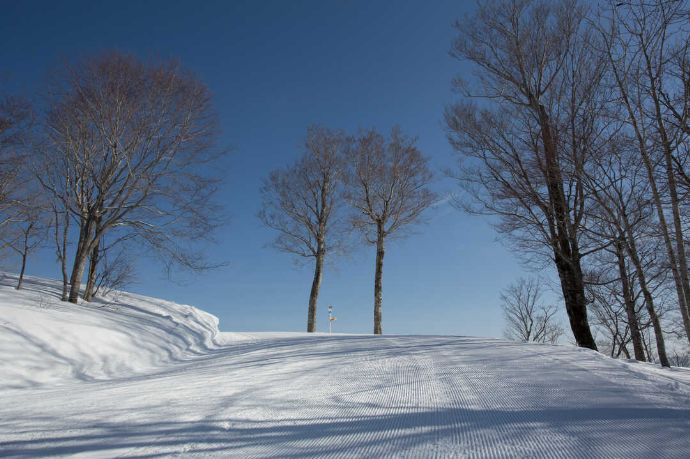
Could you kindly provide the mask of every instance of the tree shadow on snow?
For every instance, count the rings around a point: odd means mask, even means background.
[[[567,457],[686,457],[690,444],[687,433],[690,428],[690,410],[645,408],[602,408],[581,409],[507,410],[472,410],[459,408],[407,410],[398,414],[331,419],[296,419],[256,422],[239,419],[218,419],[195,422],[121,423],[94,423],[82,434],[69,436],[69,430],[40,432],[40,440],[11,441],[0,444],[1,455],[12,457],[50,456],[81,453],[104,454],[125,454],[129,457],[163,456],[177,453],[245,457],[249,456],[295,458],[334,456],[350,456],[369,457],[434,455],[438,456],[509,457],[518,456]]]

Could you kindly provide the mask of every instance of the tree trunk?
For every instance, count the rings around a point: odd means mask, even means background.
[[[686,336],[690,343],[690,285],[686,252],[682,224],[679,207],[679,200],[673,166],[672,154],[668,145],[664,147],[669,193],[671,200],[671,204],[674,227],[674,234],[676,245],[676,251],[679,268],[679,278],[683,293],[683,301],[679,301],[679,306],[684,327],[686,332]]]
[[[635,303],[632,290],[630,284],[621,241],[618,239],[615,243],[616,255],[618,260],[618,264],[627,318],[630,331],[635,359],[639,361],[645,361],[644,351],[641,334],[639,328],[639,324],[635,309]]]
[[[586,305],[587,304],[584,289],[584,282],[579,262],[575,265],[561,256],[555,251],[556,264],[570,326],[578,346],[597,350],[597,346],[591,333],[587,316]]]
[[[637,248],[635,241],[632,237],[630,227],[626,218],[625,222],[628,235],[626,246],[635,269],[643,296],[646,308],[653,326],[659,359],[662,366],[668,367],[670,365],[665,348],[665,341],[663,335],[663,331],[657,314],[655,308],[653,298],[649,290],[644,270],[638,255]]]
[[[75,258],[72,271],[70,283],[70,289],[68,301],[77,305],[78,302],[82,279],[84,273],[87,257],[85,251],[77,251],[75,254]]]
[[[70,217],[69,216],[69,212],[65,209],[65,215],[62,238],[61,260],[61,268],[63,283],[61,301],[68,301],[69,280],[67,268],[67,253],[68,237]],[[59,240],[57,244],[60,244]],[[57,225],[56,230],[57,232]],[[57,216],[56,219],[57,222]]]
[[[73,265],[70,281],[70,289],[68,301],[77,305],[78,302],[82,280],[88,256],[89,241],[91,236],[92,221],[89,219],[80,226],[80,232]]]
[[[655,119],[663,148],[668,190],[670,198],[676,248],[676,254],[678,266],[677,282],[679,282],[682,295],[679,299],[679,306],[687,338],[690,343],[690,284],[682,223],[680,214],[678,194],[675,173],[673,169],[673,156],[671,142],[667,133],[664,118],[661,111],[661,105],[656,87],[653,83],[650,87],[650,93],[654,102],[655,110]],[[650,62],[645,52],[648,73],[650,81],[654,81],[654,75]]]
[[[25,249],[22,254],[22,258],[21,267],[19,275],[18,282],[15,289],[19,290],[22,288],[23,280],[25,271],[28,252],[26,248]]]
[[[96,281],[96,277],[99,260],[100,250],[100,240],[98,240],[92,250],[90,255],[88,276],[87,283],[84,293],[83,297],[85,301],[90,302],[94,296]]]
[[[384,237],[385,237],[382,225],[379,224],[377,231],[377,242],[375,278],[374,293],[374,334],[378,335],[382,334],[382,280],[383,262],[385,253],[384,246]]]
[[[544,160],[545,177],[551,208],[553,212],[552,228],[554,239],[552,243],[554,254],[554,259],[561,283],[562,290],[572,332],[578,346],[598,350],[592,335],[587,316],[587,306],[577,238],[571,221],[563,187],[561,171],[558,162],[557,150],[551,130],[550,120],[543,105],[539,104],[535,99],[531,101],[538,115],[544,151]]]
[[[316,323],[317,303],[322,277],[322,272],[324,256],[323,249],[319,248],[317,251],[314,274],[309,300],[307,332],[316,332]]]

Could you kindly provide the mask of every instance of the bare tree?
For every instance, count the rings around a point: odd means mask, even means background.
[[[22,164],[26,158],[27,147],[29,143],[33,121],[33,116],[30,105],[25,100],[15,97],[0,95],[0,234],[12,219],[18,203],[20,203],[21,197],[17,193],[18,184],[21,180]]]
[[[362,232],[367,242],[376,245],[376,261],[374,291],[374,334],[382,334],[382,280],[386,238],[400,233],[405,227],[419,221],[421,215],[436,200],[436,195],[428,188],[433,176],[428,165],[428,160],[415,145],[415,140],[405,137],[398,128],[394,128],[388,141],[380,134],[373,130],[362,132],[355,140],[352,147],[347,181],[346,196],[355,211],[352,220],[353,227]]]
[[[67,301],[69,294],[69,277],[67,265],[67,258],[68,254],[67,250],[69,243],[69,230],[71,217],[69,211],[64,207],[60,207],[58,202],[51,200],[51,206],[53,217],[52,226],[57,260],[60,264],[62,281],[62,288],[61,301]]]
[[[343,151],[346,146],[346,138],[343,133],[312,125],[308,130],[305,145],[305,152],[295,164],[287,168],[273,171],[265,182],[262,189],[263,207],[258,216],[265,225],[277,231],[278,235],[273,244],[279,250],[304,258],[313,258],[315,263],[313,279],[309,298],[307,328],[308,332],[316,332],[316,316],[319,291],[322,280],[325,257],[340,246],[342,238],[341,226],[338,214],[340,210],[343,173]]]
[[[690,92],[687,73],[690,44],[690,31],[687,20],[687,3],[683,1],[637,0],[613,5],[601,18],[600,30],[616,94],[616,103],[621,107],[630,138],[635,141],[641,162],[645,168],[657,219],[657,223],[675,285],[678,302],[687,338],[690,342],[690,285],[682,206],[681,186],[684,166],[687,162],[690,112],[687,108]]]
[[[49,215],[45,206],[43,206],[40,195],[33,194],[21,196],[21,201],[16,204],[16,209],[13,213],[13,217],[9,223],[10,229],[8,234],[9,239],[4,241],[5,245],[12,249],[20,258],[20,269],[16,289],[18,290],[22,288],[25,273],[29,255],[44,242],[49,224]]]
[[[106,295],[112,291],[121,289],[135,280],[135,273],[133,264],[128,252],[127,248],[120,245],[109,245],[104,243],[100,248],[99,258],[96,267],[97,270],[93,280],[93,297],[100,295]]]
[[[557,320],[556,315],[559,309],[554,305],[545,304],[541,301],[542,289],[538,281],[533,278],[528,279],[520,278],[517,282],[507,287],[501,294],[501,305],[506,322],[505,335],[508,339],[526,342],[548,343],[555,344],[563,334],[563,330]]]
[[[454,85],[466,99],[448,108],[446,114],[450,143],[460,154],[460,169],[453,174],[471,199],[460,203],[467,211],[500,216],[498,230],[512,238],[524,254],[552,260],[558,274],[571,329],[578,345],[596,350],[588,320],[582,259],[600,247],[582,247],[582,229],[586,221],[586,199],[582,179],[590,155],[605,144],[607,127],[600,115],[605,99],[599,90],[605,63],[592,49],[593,34],[586,24],[584,8],[575,1],[566,0],[553,2],[498,0],[481,4],[476,13],[457,23],[458,37],[452,48],[453,55],[474,65],[477,83],[471,86],[458,79]],[[482,99],[481,105],[469,102],[474,97]]]
[[[598,253],[597,262],[590,264],[590,268],[587,273],[587,293],[593,326],[600,351],[608,353],[612,357],[617,358],[622,355],[628,358],[632,357],[628,347],[632,344],[636,360],[646,361],[643,336],[648,322],[642,316],[638,302],[640,295],[638,291],[633,291],[634,275],[629,272],[625,263],[620,264],[623,252],[619,244],[613,244],[614,249],[608,250]],[[620,272],[621,267],[624,271]]]
[[[615,260],[612,265],[604,268],[605,272],[617,272],[623,299],[636,360],[644,360],[642,336],[638,325],[633,298],[634,285],[629,278],[627,263],[631,264],[650,319],[653,325],[658,355],[662,365],[668,366],[662,327],[652,293],[652,280],[662,274],[654,257],[658,251],[655,242],[650,250],[650,243],[656,239],[651,233],[657,229],[654,220],[654,205],[650,195],[650,186],[643,166],[638,159],[637,153],[625,139],[612,140],[608,149],[601,155],[591,158],[592,166],[584,176],[588,195],[592,197],[593,204],[589,209],[589,224],[587,230],[590,236],[609,242],[607,250]],[[603,322],[600,313],[599,322]],[[607,309],[602,306],[599,311]]]
[[[208,164],[219,156],[211,146],[216,132],[216,122],[207,88],[175,62],[145,65],[132,56],[110,53],[87,59],[68,69],[55,85],[46,124],[48,138],[40,161],[53,167],[44,174],[39,174],[42,183],[76,220],[78,233],[70,279],[69,301],[77,302],[86,265],[105,235],[115,231],[128,231],[159,253],[166,263],[176,263],[192,269],[208,268],[200,252],[185,249],[184,242],[206,239],[218,224],[218,208],[211,198],[217,187]],[[86,294],[91,297],[92,287]]]

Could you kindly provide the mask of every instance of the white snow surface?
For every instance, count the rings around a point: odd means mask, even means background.
[[[58,301],[58,283],[31,277],[22,291],[12,289],[13,277],[5,275],[0,285],[0,457],[74,456],[89,457],[330,457],[605,458],[690,457],[690,372],[686,369],[659,369],[651,365],[617,361],[591,351],[568,346],[530,345],[494,339],[446,336],[388,336],[281,333],[221,333],[215,317],[196,308],[122,292],[89,304],[74,305]]]

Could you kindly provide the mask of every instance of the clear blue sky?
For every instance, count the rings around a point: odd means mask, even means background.
[[[458,0],[420,1],[253,1],[4,2],[0,19],[0,80],[12,90],[32,97],[41,91],[49,70],[63,60],[113,48],[143,57],[176,57],[211,87],[222,124],[221,144],[233,147],[220,197],[227,207],[231,222],[218,233],[219,244],[212,249],[216,257],[230,262],[228,266],[203,276],[185,276],[185,284],[167,282],[159,267],[144,262],[138,266],[139,281],[129,288],[133,291],[198,306],[220,317],[222,330],[305,330],[312,265],[296,266],[291,257],[266,247],[273,235],[257,220],[260,181],[271,169],[296,159],[308,124],[315,123],[347,130],[373,126],[385,131],[398,123],[406,134],[418,136],[420,148],[431,157],[439,179],[434,187],[443,195],[456,189],[439,171],[455,162],[443,132],[442,108],[454,99],[449,85],[453,76],[467,69],[447,54],[454,34],[451,23],[473,6]],[[443,204],[429,212],[429,222],[407,239],[389,242],[384,265],[383,333],[458,334],[500,336],[503,324],[499,306],[499,290],[525,273],[514,256],[505,248],[487,222]],[[374,248],[361,244],[348,258],[332,260],[325,274],[319,305],[319,330],[327,329],[326,304],[336,305],[336,331],[369,333],[372,328]],[[59,274],[51,249],[31,258],[28,273],[56,278]]]

